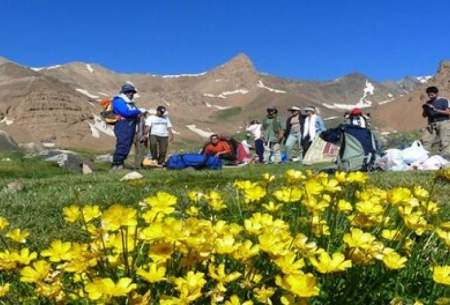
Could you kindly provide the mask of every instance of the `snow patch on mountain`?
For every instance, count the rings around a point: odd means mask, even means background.
[[[197,128],[195,124],[190,124],[192,125],[186,125],[187,128],[196,134],[200,136],[205,138],[209,138],[213,133],[208,131],[203,130],[199,128]]]
[[[42,67],[31,67],[30,69],[35,71],[48,70],[56,69],[61,67],[61,65],[52,65],[54,66]]]
[[[110,95],[106,93],[102,92],[98,92],[98,94],[106,97],[109,97]]]
[[[336,119],[340,117],[337,116],[332,116],[324,118],[325,121],[330,120]]]
[[[205,103],[206,107],[211,108],[215,108],[219,110],[225,110],[231,108],[230,106],[222,106],[211,104],[207,102]]]
[[[257,84],[257,87],[265,89],[275,93],[278,93],[282,94],[287,93],[286,91],[272,88],[268,87],[264,84],[262,80],[259,80]]]
[[[114,133],[113,128],[104,121],[97,115],[93,114],[94,120],[93,122],[88,122],[88,124],[90,128],[92,136],[96,138],[100,138],[101,134],[104,134],[108,136],[114,137]]]
[[[0,119],[0,124],[6,124],[8,126],[12,125],[14,122],[14,120],[10,119],[9,119],[5,116],[1,121]]]
[[[207,72],[201,72],[203,73],[191,74],[187,74],[169,75],[154,75],[152,76],[165,78],[167,79],[174,78],[193,77],[199,77],[207,74]]]
[[[426,75],[428,76],[419,76],[415,78],[421,83],[426,83],[434,76],[430,75]]]
[[[87,70],[91,73],[94,73],[94,70],[90,64],[86,64],[86,66]]]
[[[351,110],[356,107],[361,108],[366,108],[371,106],[373,102],[367,101],[370,104],[363,104],[359,103],[355,104],[336,104],[338,103],[331,104],[323,103],[322,105],[327,108],[330,109],[349,110]]]
[[[99,97],[100,96],[94,95],[92,94],[87,91],[87,90],[79,88],[76,88],[75,90],[82,94],[83,94],[93,99],[98,99]]]
[[[216,95],[209,93],[204,93],[203,96],[213,98],[218,98],[225,99],[229,96],[233,95],[240,94],[244,95],[249,93],[250,92],[246,89],[239,89],[237,90],[231,91],[227,91],[223,92],[218,95]]]
[[[366,103],[370,103],[371,105],[371,102],[366,100],[367,96],[370,95],[374,95],[374,92],[375,88],[373,84],[368,80],[367,79],[365,83],[365,87],[363,90],[363,95],[360,100],[361,105],[362,104]]]

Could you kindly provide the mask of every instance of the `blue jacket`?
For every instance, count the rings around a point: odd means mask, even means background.
[[[113,112],[127,119],[136,119],[137,117],[141,112],[136,106],[134,103],[127,103],[122,97],[118,96],[117,96],[113,98],[112,104]]]
[[[326,130],[326,128],[325,124],[323,120],[320,116],[317,116],[315,124],[316,133],[319,134],[324,131]]]

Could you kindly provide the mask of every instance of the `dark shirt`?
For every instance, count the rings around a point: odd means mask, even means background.
[[[446,120],[450,119],[450,116],[445,114],[439,113],[435,111],[428,107],[424,106],[424,111],[428,119],[428,123],[429,123]],[[444,98],[439,97],[435,99],[427,101],[426,104],[430,104],[434,106],[436,109],[441,110],[445,110],[449,109],[449,102],[448,100]]]

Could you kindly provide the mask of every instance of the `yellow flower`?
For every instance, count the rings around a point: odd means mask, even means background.
[[[318,181],[314,179],[309,179],[309,180],[305,182],[305,187],[306,193],[308,196],[312,196],[321,194],[324,188],[322,184]]]
[[[319,295],[320,289],[316,285],[316,279],[312,274],[308,273],[308,274],[287,275],[283,277],[279,276],[276,277],[276,284],[280,287],[298,296],[303,298],[307,298]]]
[[[439,171],[438,170],[437,176],[446,180],[450,181],[450,168],[445,168],[447,169],[443,169]]]
[[[29,265],[31,261],[32,261],[37,258],[37,253],[35,252],[29,252],[31,251],[27,248],[24,248],[19,251],[21,252],[13,252],[12,255],[13,259],[18,263],[22,265]]]
[[[190,206],[186,211],[186,212],[189,216],[196,217],[199,215],[199,210],[198,208],[194,206]]]
[[[383,262],[388,269],[395,270],[401,269],[405,267],[405,263],[407,262],[407,258],[403,257],[397,253],[397,252],[390,248],[386,248],[383,252]]]
[[[300,270],[305,266],[304,260],[301,258],[302,259],[297,259],[296,255],[292,252],[290,252],[286,255],[284,255],[278,258],[274,261],[275,263],[281,270],[284,274],[299,274],[304,273]]]
[[[275,180],[275,176],[269,173],[264,173],[262,176],[263,180],[267,183],[269,183]]]
[[[337,207],[338,211],[342,212],[343,213],[351,212],[353,209],[351,203],[343,199],[342,199],[338,201],[338,203]]]
[[[438,227],[435,231],[439,238],[449,247],[450,247],[450,231],[445,231],[439,228]]]
[[[223,200],[221,194],[215,191],[211,191],[207,196],[208,201],[208,205],[215,211],[217,212],[222,210],[226,208],[226,206]]]
[[[187,195],[190,200],[196,203],[200,201],[202,199],[206,197],[207,196],[203,193],[202,192],[190,191]]]
[[[5,236],[18,243],[24,243],[26,242],[26,238],[30,235],[29,234],[28,230],[24,230],[22,231],[19,229],[15,229],[13,230],[8,232]]]
[[[82,208],[82,210],[83,216],[85,221],[88,222],[101,216],[101,212],[98,206],[94,205],[87,205]]]
[[[291,183],[295,183],[304,180],[306,177],[304,173],[300,171],[291,169],[285,173],[285,176],[288,182]]]
[[[278,211],[281,207],[281,204],[276,204],[272,201],[270,201],[270,202],[266,204],[262,204],[262,205],[264,208],[265,209],[269,212],[274,212]]]
[[[288,187],[284,187],[279,190],[275,191],[273,194],[279,201],[287,203],[300,201],[300,198],[301,200],[303,194],[303,190],[301,188],[293,187],[292,188]]]
[[[9,224],[8,220],[2,217],[0,217],[0,230],[2,230],[6,228]]]
[[[332,258],[327,252],[323,252],[319,254],[318,260],[316,257],[311,257],[310,260],[311,264],[316,268],[316,270],[323,274],[328,273],[340,272],[352,267],[351,260],[345,260],[345,256],[342,253],[336,252],[332,254]]]
[[[63,242],[60,240],[54,240],[51,244],[49,249],[47,249],[41,252],[42,257],[49,257],[50,262],[58,262],[68,260],[72,257],[70,251],[71,247],[71,243],[69,242]]]
[[[396,205],[404,203],[409,201],[412,195],[411,191],[409,189],[401,187],[397,187],[392,190],[388,193],[388,199],[391,204]]]
[[[165,276],[166,272],[166,268],[163,266],[158,266],[158,264],[154,263],[153,263],[149,265],[149,270],[147,271],[143,269],[139,269],[137,270],[137,274],[143,278],[146,281],[150,283],[154,283],[166,280]]]
[[[450,298],[442,297],[441,297],[437,299],[435,303],[437,305],[450,305]]]
[[[182,278],[176,278],[174,281],[178,291],[180,292],[180,299],[187,303],[187,304],[192,302],[202,296],[202,292],[201,291],[206,282],[204,278],[204,274],[200,272],[193,273],[195,272],[190,271]]]
[[[432,268],[433,274],[433,280],[437,283],[445,285],[450,286],[450,265],[444,265],[442,266],[436,266]]]
[[[232,295],[228,301],[225,301],[224,305],[253,305],[253,302],[251,300],[247,301],[246,301],[242,303],[237,295]]]
[[[354,183],[363,184],[368,180],[368,176],[366,173],[358,172],[350,172],[347,176],[346,181],[350,183]]]
[[[272,303],[270,299],[273,295],[275,293],[275,289],[276,288],[263,286],[264,287],[259,288],[255,288],[253,291],[256,299],[260,302],[266,304],[270,304]]]
[[[166,215],[170,214],[175,211],[175,206],[177,202],[177,197],[165,192],[158,192],[155,196],[146,198],[145,202],[151,207],[152,211],[160,213]]]
[[[85,288],[88,295],[91,300],[98,300],[102,298],[106,298],[115,297],[125,296],[129,293],[137,288],[136,284],[132,283],[132,279],[124,277],[126,278],[120,278],[118,282],[114,283],[112,279],[108,278],[99,278],[93,281],[86,284]]]
[[[344,234],[343,240],[349,247],[353,248],[357,248],[368,249],[371,245],[372,242],[375,241],[375,237],[372,234],[363,232],[362,230],[355,228],[351,228],[351,232],[349,233]]]
[[[266,190],[262,187],[258,185],[253,186],[255,187],[245,189],[244,192],[245,202],[247,203],[260,201],[261,199],[265,197],[266,193]]]
[[[422,200],[427,200],[429,197],[429,192],[421,186],[415,186],[413,190],[414,195],[417,199]]]
[[[3,285],[0,285],[0,297],[4,297],[5,296],[9,293],[10,287],[10,283],[7,283]]]
[[[65,221],[72,223],[77,221],[80,219],[81,215],[80,207],[75,205],[71,205],[71,206],[63,208],[63,212]]]
[[[114,204],[105,211],[102,217],[102,224],[104,229],[108,231],[114,231],[126,226],[136,226],[137,222],[136,215],[136,210],[132,208],[128,208],[123,206],[119,204]]]
[[[293,243],[294,247],[299,251],[301,255],[305,257],[309,257],[314,255],[317,253],[318,247],[316,243],[314,242],[308,242],[308,238],[305,234],[300,233],[296,235],[296,236]]]
[[[386,229],[382,230],[382,234],[381,234],[383,238],[388,239],[386,240],[396,241],[400,240],[401,234],[400,236],[400,231],[395,229],[391,230]]]
[[[28,266],[23,268],[21,272],[21,281],[29,283],[36,283],[41,281],[45,279],[48,275],[50,271],[50,264],[43,260],[40,260],[33,263],[32,267]]]
[[[235,252],[233,253],[233,257],[238,260],[246,261],[246,260],[259,254],[260,248],[258,244],[253,244],[250,240],[246,240],[242,243],[239,243],[237,248]]]
[[[227,235],[222,238],[218,238],[216,241],[215,248],[218,254],[229,254],[236,250],[237,246],[237,245],[233,236],[231,235]]]
[[[225,265],[221,264],[217,267],[212,264],[211,263],[208,267],[208,271],[209,276],[217,281],[222,284],[226,284],[234,281],[241,277],[241,273],[237,272],[233,272],[228,274],[225,271]]]

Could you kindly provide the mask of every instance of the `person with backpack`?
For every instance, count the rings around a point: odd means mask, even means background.
[[[208,144],[204,147],[203,152],[204,156],[215,156],[219,158],[220,159],[224,159],[229,161],[233,161],[236,159],[233,155],[232,148],[228,142],[220,138],[217,134],[214,134],[210,136],[210,140]]]
[[[264,161],[264,138],[262,128],[262,124],[257,120],[252,120],[249,125],[246,129],[251,135],[254,141],[254,145],[256,153],[258,159],[257,159],[259,163],[263,163]]]
[[[296,106],[291,106],[288,110],[290,114],[286,122],[286,128],[284,136],[285,140],[285,151],[287,159],[293,161],[297,161],[301,160],[302,156],[302,149],[301,142],[303,126],[304,122],[304,118],[302,115],[300,107]],[[298,149],[299,157],[295,158],[292,157],[292,151],[295,145]]]
[[[450,108],[449,101],[445,98],[439,96],[439,89],[434,86],[426,88],[426,93],[430,99],[426,103],[422,105],[423,110],[422,114],[424,118],[427,118],[428,124],[422,135],[422,141],[423,145],[428,151],[432,151],[434,144],[438,144],[440,153],[447,158],[450,157]]]
[[[159,165],[164,165],[168,148],[169,142],[173,142],[174,136],[172,130],[172,124],[168,116],[167,110],[165,106],[158,106],[156,110],[156,115],[152,115],[147,117],[145,121],[146,128],[146,132],[149,136],[150,147],[150,151],[152,160],[157,160]]]
[[[112,170],[118,170],[123,169],[126,158],[127,158],[133,144],[136,131],[137,122],[143,113],[135,104],[134,97],[137,92],[135,87],[132,83],[128,82],[121,87],[120,94],[114,97],[111,103],[112,105],[112,110],[117,119],[114,125],[114,132],[116,139],[115,151],[113,157]]]
[[[302,109],[306,115],[304,122],[304,127],[302,133],[302,142],[303,154],[307,154],[306,153],[314,140],[314,138],[322,132],[326,130],[326,128],[323,120],[317,113],[317,108],[309,106]]]

